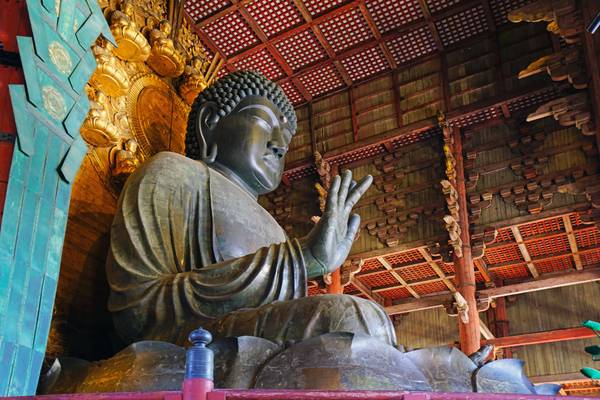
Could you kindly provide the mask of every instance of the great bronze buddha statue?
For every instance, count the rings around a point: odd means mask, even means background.
[[[469,357],[457,349],[446,346],[404,352],[396,347],[395,331],[384,310],[378,304],[350,295],[327,295],[307,297],[307,279],[331,272],[346,259],[361,220],[351,209],[372,183],[370,175],[355,183],[349,170],[333,178],[322,217],[306,237],[289,239],[270,214],[257,203],[257,196],[275,190],[282,178],[285,156],[296,129],[295,112],[279,86],[255,72],[241,71],[220,79],[198,96],[189,115],[185,156],[168,152],[156,154],[129,177],[121,194],[112,229],[107,269],[110,291],[109,306],[118,333],[129,346],[108,360],[92,363],[76,359],[59,359],[43,378],[40,393],[143,391],[179,390],[183,377],[184,345],[189,333],[200,326],[208,329],[216,340],[211,345],[215,355],[215,387],[224,388],[317,389],[373,389],[460,392],[556,393],[558,386],[533,386],[523,373],[523,361],[513,359],[485,362],[492,349],[489,345]]]
[[[207,328],[217,337],[250,335],[280,343],[301,340],[329,332],[342,331],[370,335],[394,346],[396,341],[392,324],[382,308],[374,303],[348,295],[307,297],[307,279],[331,272],[341,265],[347,256],[360,223],[360,216],[351,213],[352,208],[372,183],[369,175],[356,184],[349,170],[333,181],[324,215],[307,237],[289,238],[268,212],[257,203],[257,196],[275,190],[281,181],[286,153],[296,129],[296,118],[293,108],[279,86],[257,73],[242,70],[219,80],[198,96],[189,115],[185,156],[168,152],[158,153],[129,178],[122,192],[112,228],[107,272],[110,289],[109,309],[113,314],[117,331],[127,344],[148,338],[183,345],[190,331],[200,326]]]

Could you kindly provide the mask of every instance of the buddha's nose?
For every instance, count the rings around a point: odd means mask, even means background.
[[[287,147],[281,145],[274,141],[271,141],[267,143],[268,150],[269,148],[273,153],[275,155],[279,158],[283,158],[285,155],[287,151]]]

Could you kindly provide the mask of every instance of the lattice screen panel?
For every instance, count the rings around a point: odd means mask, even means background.
[[[553,85],[552,87],[548,88],[535,92],[530,95],[508,103],[509,112],[513,113],[517,112],[521,110],[526,110],[526,111],[534,109],[538,105],[552,100],[558,97],[559,93],[557,89],[555,89]]]
[[[510,262],[523,261],[521,253],[516,243],[512,244],[504,245],[496,247],[488,247],[485,252],[484,259],[487,265],[501,264]]]
[[[555,218],[551,219],[535,222],[519,226],[519,230],[523,238],[544,234],[563,231],[564,229],[562,218]]]
[[[397,288],[384,291],[382,291],[377,293],[385,298],[392,299],[397,299],[413,297],[411,295],[406,288]]]
[[[600,262],[600,251],[596,250],[592,250],[594,251],[587,251],[581,252],[580,257],[583,265],[586,266],[597,266]]]
[[[442,269],[443,272],[448,275],[451,275],[455,273],[455,269],[453,263],[450,263],[438,262],[438,264]]]
[[[366,3],[367,8],[373,19],[380,33],[384,33],[424,17],[420,8],[418,0],[388,1],[390,0],[367,0]]]
[[[281,85],[281,86],[291,103],[295,105],[298,104],[302,103],[304,99],[302,95],[298,89],[296,87],[292,81],[286,81],[286,82]]]
[[[565,255],[565,256],[553,258],[548,260],[534,261],[534,264],[539,272],[543,274],[544,273],[561,272],[574,269],[574,263],[572,257],[569,255]]]
[[[327,54],[318,41],[311,29],[307,29],[299,33],[275,44],[276,49],[280,52],[286,62],[293,70],[297,70],[326,58]],[[302,51],[298,51],[298,49],[302,49]]]
[[[324,13],[334,8],[339,5],[343,4],[347,0],[303,0],[304,3],[307,9],[311,14],[314,17]]]
[[[335,53],[339,53],[345,49],[374,38],[371,32],[359,9],[352,9],[350,11],[335,17],[319,25],[324,37],[330,44]],[[352,26],[352,30],[347,28]]]
[[[420,295],[425,295],[442,292],[448,291],[447,287],[442,281],[433,282],[419,285],[413,286],[414,290]]]
[[[414,132],[396,139],[391,142],[395,150],[400,149],[400,148],[420,141],[424,141],[428,139],[441,133],[440,128],[436,127],[435,128],[429,129],[425,131],[418,132]]]
[[[411,250],[406,252],[398,253],[386,256],[385,258],[393,267],[404,264],[412,263],[423,260],[423,258],[418,250]]]
[[[251,55],[250,57],[241,60],[234,66],[239,70],[248,70],[261,71],[269,80],[277,80],[285,75],[283,70],[265,47],[262,50]]]
[[[357,277],[360,281],[369,287],[373,288],[385,286],[389,286],[399,284],[393,275],[386,271],[376,274],[367,276],[363,276]]]
[[[549,238],[540,238],[542,239],[526,243],[526,247],[531,257],[537,257],[568,252],[570,251],[569,243],[567,238],[565,234],[565,236],[557,236]]]
[[[506,17],[509,12],[515,9],[527,4],[531,2],[530,0],[490,0],[490,5],[494,19],[496,25],[499,26],[509,22]]]
[[[344,83],[334,65],[325,65],[324,67],[314,70],[299,78],[301,82],[313,97],[317,96],[322,94],[342,87]]]
[[[187,1],[183,7],[190,17],[195,21],[201,20],[210,16],[222,10],[231,5],[231,2],[226,0],[205,0],[196,2]]]
[[[392,55],[398,64],[404,63],[425,55],[432,54],[436,49],[435,41],[428,27],[425,26],[409,32],[387,42],[387,45]]]
[[[575,231],[575,236],[577,245],[580,250],[583,249],[600,245],[600,233],[596,227],[591,228],[580,231]]]
[[[579,213],[574,213],[569,215],[569,218],[573,227],[579,226],[583,224]]]
[[[382,264],[376,259],[367,259],[369,260],[365,260],[364,264],[362,265],[361,272],[365,272],[370,271],[383,269],[384,268]]]
[[[265,34],[270,38],[285,30],[305,22],[292,0],[256,0],[245,6],[250,14],[256,21]]]
[[[490,268],[490,272],[492,272],[499,278],[509,280],[507,279],[512,279],[527,278],[531,276],[525,264],[518,264],[504,267],[496,268]]]
[[[349,285],[344,286],[343,291],[345,294],[354,293],[358,292],[359,290],[351,283],[347,284]]]
[[[223,51],[226,56],[231,56],[259,42],[258,38],[249,26],[238,12],[233,12],[220,18],[206,26],[205,30],[208,37]],[[235,31],[230,28],[235,26]]]
[[[431,13],[435,13],[453,5],[459,4],[461,0],[427,0],[427,2],[426,2]]]
[[[480,5],[462,12],[455,14],[436,22],[435,24],[441,39],[444,46],[448,46],[460,41],[467,39],[473,36],[484,32],[489,29],[483,7]]]
[[[377,144],[370,146],[366,146],[360,149],[355,151],[349,152],[343,154],[332,158],[330,162],[341,164],[347,164],[355,161],[377,156],[386,152],[385,148],[381,145]]]
[[[511,230],[508,228],[504,228],[502,229],[498,229],[496,239],[494,243],[510,242],[514,241],[514,237]]]
[[[428,264],[425,263],[409,267],[397,269],[396,271],[405,281],[410,282],[431,278],[437,276]]]
[[[501,111],[495,107],[491,107],[493,108],[486,109],[479,112],[466,115],[451,120],[451,125],[460,127],[465,128],[482,123],[489,120],[496,119],[500,117]]]
[[[380,48],[377,46],[351,56],[341,61],[341,63],[348,73],[353,81],[358,81],[387,70],[389,65],[383,53]]]

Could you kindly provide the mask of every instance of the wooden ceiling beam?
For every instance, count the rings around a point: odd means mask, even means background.
[[[518,246],[522,256],[531,274],[535,279],[539,278],[539,273],[536,268],[532,261],[531,257],[527,248],[520,233],[518,226],[512,226],[511,230]]]
[[[421,296],[411,287],[408,284],[393,268],[387,261],[385,258],[381,257],[377,258],[377,259],[390,273],[402,286],[403,287],[415,298],[420,298]]]
[[[592,282],[600,281],[600,266],[596,266],[579,271],[555,274],[550,274],[537,280],[486,289],[481,290],[477,292],[479,299],[491,299],[527,293]],[[448,294],[429,296],[424,296],[418,299],[414,299],[397,301],[394,305],[386,307],[386,312],[390,315],[406,313],[441,307],[450,303],[454,300],[452,296],[449,292]]]
[[[494,279],[495,281],[495,275],[490,271],[489,270],[483,258],[478,258],[480,259],[474,259],[474,264],[477,270],[481,275],[485,281],[486,285],[495,286]]]
[[[569,328],[546,331],[507,336],[484,340],[482,344],[490,344],[497,348],[507,348],[557,342],[593,338],[597,336],[591,329],[583,327],[572,327],[574,328]]]
[[[573,259],[577,270],[582,270],[583,268],[582,262],[580,256],[576,239],[571,221],[568,215],[563,215],[562,217],[563,223],[568,240]]]

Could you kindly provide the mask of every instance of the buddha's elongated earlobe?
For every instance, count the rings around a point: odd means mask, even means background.
[[[199,110],[197,119],[196,132],[200,155],[200,160],[208,164],[212,163],[215,161],[217,154],[217,145],[213,141],[209,146],[209,140],[206,139],[212,139],[212,132],[219,120],[218,109],[214,102],[206,102]]]

